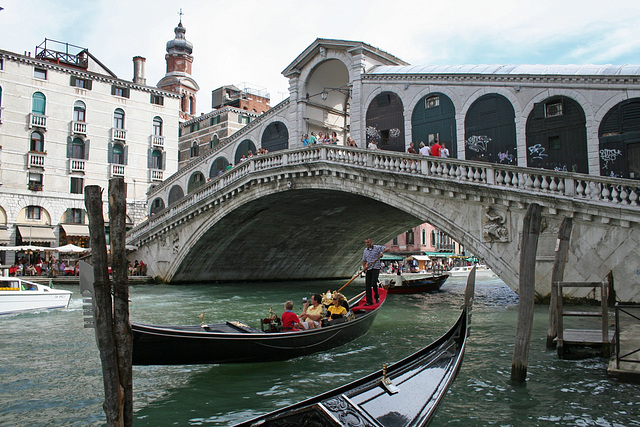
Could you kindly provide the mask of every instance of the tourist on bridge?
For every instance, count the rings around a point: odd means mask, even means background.
[[[442,143],[441,146],[440,153],[440,157],[447,158],[450,156],[449,150],[446,148],[445,143]]]
[[[430,147],[423,142],[420,143],[420,148],[419,153],[423,155],[427,156],[431,155]]]
[[[371,139],[371,140],[368,145],[368,148],[371,149],[378,149],[378,147],[374,139]]]
[[[436,139],[431,147],[431,155],[434,156],[439,157],[440,155],[440,151],[442,146],[439,143],[437,139]]]
[[[363,270],[366,270],[366,279],[365,283],[366,289],[366,305],[373,305],[373,299],[372,290],[377,304],[379,302],[378,286],[377,286],[381,265],[380,259],[383,253],[387,252],[389,250],[385,246],[379,245],[373,245],[371,238],[365,238],[365,244],[366,246],[363,253],[362,264]]]
[[[412,154],[417,154],[417,151],[416,153],[414,142],[410,142],[408,149],[407,148],[407,153]]]

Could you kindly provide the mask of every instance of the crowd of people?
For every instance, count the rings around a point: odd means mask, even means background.
[[[332,293],[329,291],[324,296],[317,294],[311,295],[310,299],[303,298],[303,308],[302,313],[298,315],[293,311],[294,305],[292,301],[285,302],[284,306],[285,310],[281,317],[282,330],[286,332],[306,330],[319,328],[325,324],[330,325],[332,321],[347,317],[349,309],[349,305],[344,295],[339,292]]]
[[[301,139],[303,146],[307,146],[315,144],[332,144],[337,145],[340,140],[338,137],[336,131],[330,133],[328,132],[318,132],[318,134],[311,132],[311,134],[304,134]],[[352,146],[356,146],[354,141],[349,137],[347,141],[347,145]]]
[[[15,264],[9,267],[9,276],[43,276],[54,277],[60,275],[78,275],[78,264],[73,265],[62,260],[57,260],[53,255],[47,260],[43,259],[38,255],[33,262],[26,260],[22,257],[18,258]]]

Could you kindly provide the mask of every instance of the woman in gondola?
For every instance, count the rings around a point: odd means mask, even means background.
[[[344,295],[337,293],[335,293],[332,298],[332,305],[328,309],[330,315],[330,319],[333,320],[341,318],[346,316],[348,310],[343,306]]]

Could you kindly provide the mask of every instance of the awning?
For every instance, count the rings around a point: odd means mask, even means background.
[[[382,258],[380,258],[384,261],[388,261],[386,260],[393,261],[400,261],[405,259],[405,257],[404,256],[400,256],[388,254],[383,254]]]
[[[7,229],[0,229],[0,244],[8,244],[9,242],[9,233]]]
[[[84,237],[90,237],[89,229],[88,225],[80,224],[60,224],[64,230],[67,236]]]
[[[419,261],[426,261],[430,260],[430,257],[426,255],[413,255],[408,258],[409,259],[413,259]]]
[[[424,254],[431,257],[451,257],[455,255],[454,253],[448,252],[425,252]]]
[[[18,225],[18,230],[24,242],[53,242],[57,240],[55,236],[52,228],[48,227],[27,226],[23,225]]]

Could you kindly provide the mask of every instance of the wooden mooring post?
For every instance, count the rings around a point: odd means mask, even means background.
[[[557,292],[555,292],[555,283],[562,281],[563,279],[572,228],[572,218],[565,217],[559,229],[551,281],[552,285],[551,289],[549,307],[549,324],[546,343],[547,348],[553,348],[555,345],[555,339],[557,336]]]
[[[519,280],[519,308],[514,351],[512,362],[511,375],[511,380],[522,382],[526,380],[530,342],[533,320],[535,297],[535,271],[536,255],[541,225],[541,206],[533,202],[528,208],[523,221],[523,231],[521,243]]]

